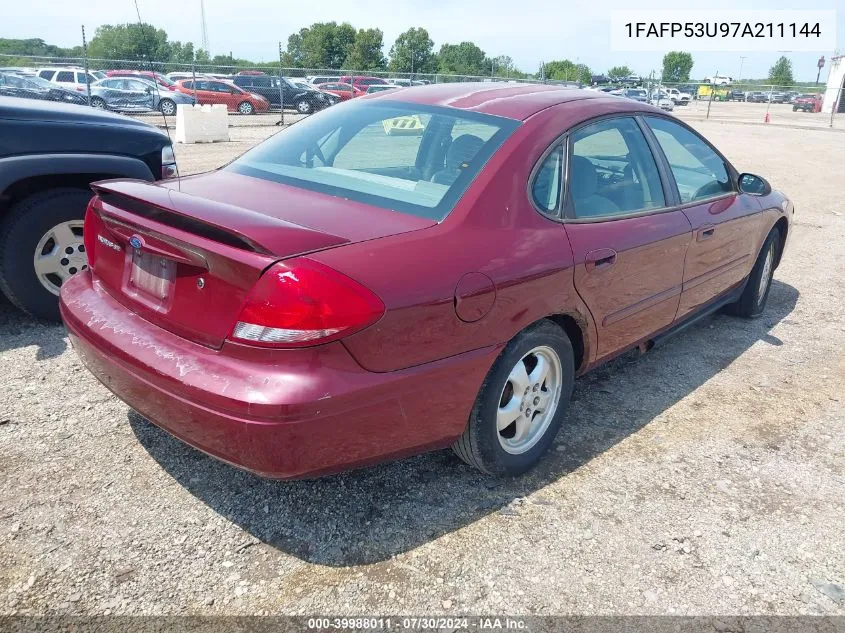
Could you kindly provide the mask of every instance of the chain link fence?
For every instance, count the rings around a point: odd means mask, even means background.
[[[159,112],[166,117],[175,116],[179,104],[224,104],[230,112],[244,116],[273,112],[280,115],[280,123],[284,123],[285,112],[306,115],[367,93],[416,85],[461,82],[541,83],[577,87],[577,82],[436,73],[404,73],[316,68],[285,68],[278,62],[248,66],[77,58],[64,58],[0,55],[0,95],[42,99],[82,105],[128,114]],[[750,122],[771,122],[835,126],[837,114],[845,113],[845,100],[842,88],[827,90],[821,85],[775,86],[748,81],[717,85],[708,83],[672,83],[646,78],[641,81],[618,85],[583,86],[655,104],[683,118],[698,117]]]

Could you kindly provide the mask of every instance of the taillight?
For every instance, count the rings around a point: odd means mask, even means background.
[[[97,227],[96,228],[97,214],[93,207],[97,197],[93,196],[87,207],[84,219],[83,232],[83,242],[90,270],[94,268],[95,251]]]
[[[324,343],[363,329],[378,320],[384,314],[384,305],[375,294],[357,282],[331,268],[306,258],[297,258],[273,266],[264,273],[248,296],[231,334],[232,340],[268,347],[299,347]]]

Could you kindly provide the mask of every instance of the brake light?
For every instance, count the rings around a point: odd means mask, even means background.
[[[378,320],[384,314],[384,305],[375,294],[357,282],[331,268],[307,258],[297,258],[283,263],[275,264],[263,274],[248,296],[230,336],[233,340],[266,347],[301,347],[329,342],[365,328]]]
[[[89,269],[94,269],[95,250],[97,227],[95,227],[97,218],[96,212],[93,208],[97,197],[93,196],[86,209],[83,228],[83,242],[88,262]]]

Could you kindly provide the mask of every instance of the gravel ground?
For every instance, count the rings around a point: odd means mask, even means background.
[[[128,410],[80,366],[61,327],[35,323],[0,303],[0,355],[6,381],[0,395],[0,614],[260,614],[480,613],[545,614],[845,614],[845,353],[845,207],[840,186],[845,147],[838,132],[696,122],[741,169],[763,174],[792,197],[798,210],[788,252],[776,274],[766,315],[752,322],[719,315],[689,329],[643,357],[627,355],[577,381],[570,417],[541,468],[515,480],[493,480],[475,473],[446,451],[304,483],[265,481],[215,461],[183,445]],[[233,143],[176,148],[185,172],[207,169],[227,161],[269,132],[233,127]]]

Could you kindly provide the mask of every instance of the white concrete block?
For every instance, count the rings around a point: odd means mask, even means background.
[[[221,104],[209,105],[191,105],[179,104],[177,108],[175,140],[179,143],[194,143],[224,141],[229,141],[227,106]]]

